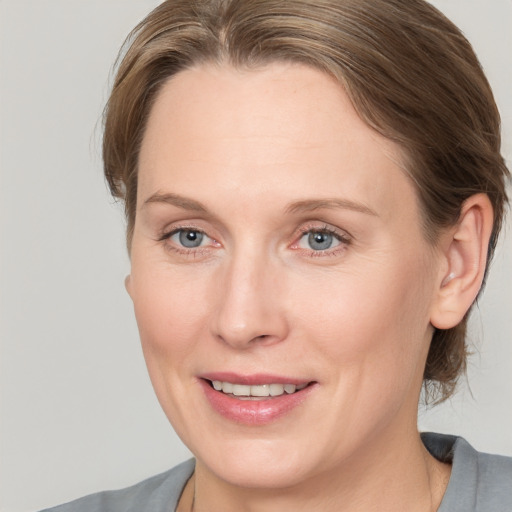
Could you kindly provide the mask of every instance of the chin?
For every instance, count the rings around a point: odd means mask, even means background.
[[[305,453],[298,448],[296,441],[242,440],[235,442],[231,442],[229,447],[219,443],[216,450],[205,449],[206,455],[203,459],[198,451],[198,465],[202,465],[218,478],[232,485],[248,488],[260,488],[273,489],[291,487],[306,479],[309,474],[314,473],[315,464],[311,453]]]

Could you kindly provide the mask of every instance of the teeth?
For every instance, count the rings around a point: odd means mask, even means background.
[[[270,384],[270,395],[273,396],[279,396],[283,394],[284,394],[284,385],[280,384]]]
[[[220,383],[222,387],[222,391],[225,393],[229,394],[233,392],[233,384],[232,384],[228,382],[224,382]]]
[[[232,393],[236,396],[250,396],[251,386],[247,385],[234,384]]]
[[[273,384],[251,385],[234,384],[229,382],[219,381],[212,381],[213,388],[226,394],[233,394],[234,396],[247,397],[259,397],[280,396],[284,394],[292,394],[303,389],[307,386],[307,383],[298,385],[292,384]]]
[[[270,385],[254,385],[250,386],[250,392],[251,396],[264,397],[268,397],[270,394]]]
[[[295,392],[296,390],[296,386],[292,384],[287,384],[285,385],[284,386],[284,390],[287,394],[291,394]]]

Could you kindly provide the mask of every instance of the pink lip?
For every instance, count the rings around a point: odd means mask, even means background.
[[[265,375],[242,376],[228,373],[217,373],[201,376],[199,382],[209,403],[216,412],[232,422],[253,426],[260,426],[268,424],[281,418],[305,401],[312,391],[318,387],[313,382],[305,388],[292,394],[286,394],[276,397],[261,398],[257,400],[243,400],[214,390],[209,381],[216,380],[249,385],[253,385],[273,383],[289,383],[298,384],[307,383],[308,381]]]

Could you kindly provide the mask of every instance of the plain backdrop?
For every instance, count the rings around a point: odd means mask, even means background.
[[[5,512],[29,512],[99,490],[126,486],[163,470],[190,456],[170,427],[155,398],[144,365],[131,306],[122,282],[130,267],[124,245],[122,208],[109,197],[103,180],[100,161],[101,113],[108,91],[110,72],[117,51],[129,30],[159,2],[147,0],[0,0],[0,274],[1,398],[0,511]],[[471,359],[468,379],[454,399],[433,410],[420,410],[420,428],[463,435],[480,450],[512,455],[512,229],[506,238],[499,246],[488,285],[472,323],[470,339],[476,355]],[[494,89],[503,118],[505,157],[512,163],[512,2],[508,0],[436,0],[435,4],[461,27],[474,45]]]

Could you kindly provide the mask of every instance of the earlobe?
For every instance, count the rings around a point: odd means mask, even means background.
[[[127,291],[128,295],[132,298],[131,284],[131,276],[129,273],[125,278],[124,282],[126,291]]]
[[[463,205],[460,217],[456,225],[446,231],[443,237],[441,250],[444,263],[441,268],[431,313],[431,324],[435,327],[441,329],[448,329],[454,327],[460,322],[475,300],[482,285],[486,267],[488,247],[492,229],[493,219],[493,210],[488,196],[484,194],[476,194],[467,199]]]

